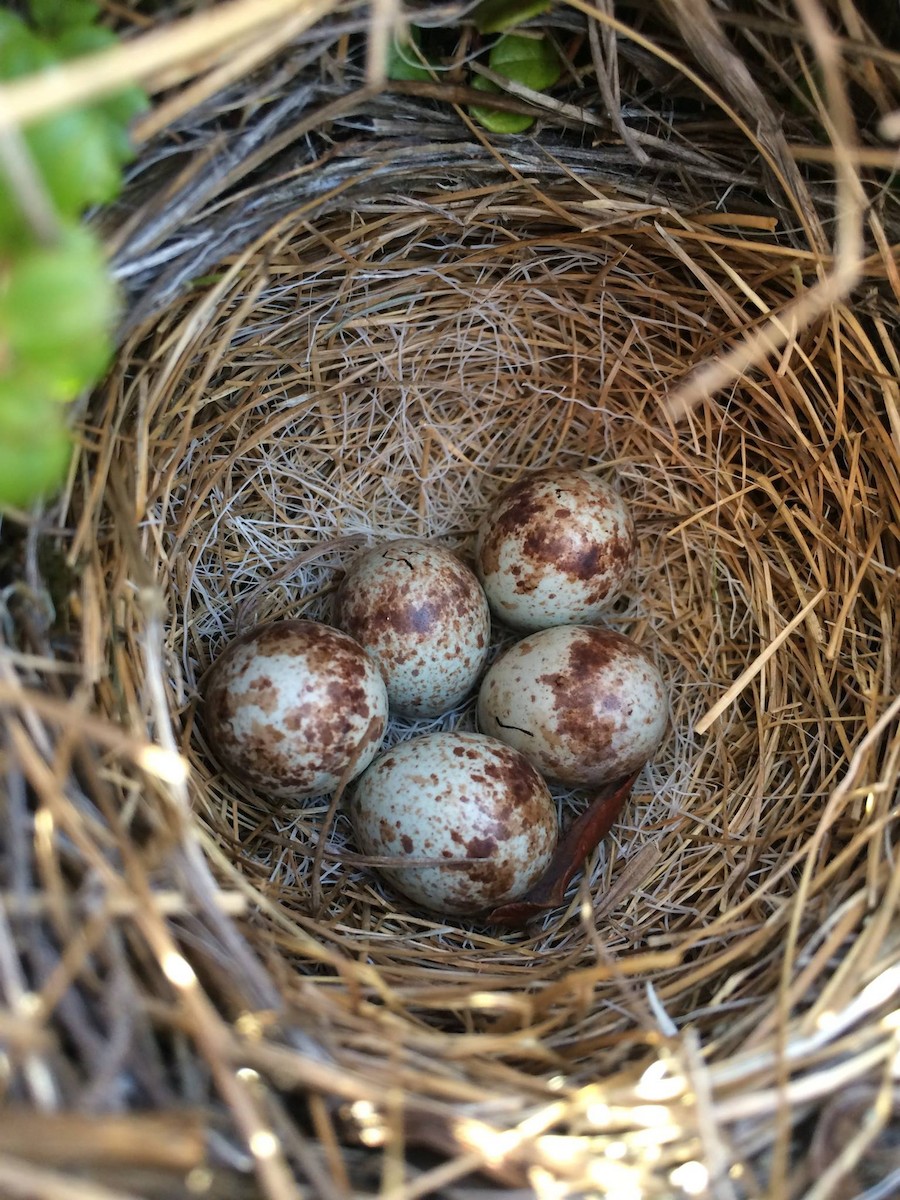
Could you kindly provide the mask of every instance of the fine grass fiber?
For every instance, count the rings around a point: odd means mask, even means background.
[[[92,78],[140,78],[157,93],[124,201],[99,215],[126,301],[116,362],[77,422],[79,452],[61,500],[7,521],[0,680],[9,814],[2,843],[0,1191],[16,1196],[69,1197],[489,1197],[888,1197],[897,1189],[900,1034],[896,783],[900,769],[900,671],[896,651],[900,428],[897,154],[886,136],[900,106],[900,60],[876,7],[850,3],[559,5],[528,23],[552,37],[570,66],[554,94],[507,98],[539,118],[531,134],[494,138],[467,117],[468,73],[481,45],[467,8],[409,9],[439,70],[431,82],[382,80],[383,46],[402,15],[395,4],[282,3],[211,5],[192,14],[112,12],[128,36]],[[418,912],[380,881],[328,799],[274,804],[222,774],[205,739],[200,703],[204,673],[229,639],[258,620],[328,615],[342,568],[361,547],[398,535],[433,538],[469,557],[476,522],[508,484],[545,465],[594,470],[623,491],[640,533],[636,576],[608,619],[654,655],[671,693],[670,731],[616,824],[558,908],[518,932]],[[390,740],[434,728],[474,728],[473,701],[434,722],[391,723]],[[23,117],[45,100],[22,84],[9,98]],[[557,792],[564,825],[588,797]]]

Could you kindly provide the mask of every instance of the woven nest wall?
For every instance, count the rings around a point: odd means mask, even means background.
[[[78,422],[79,453],[62,500],[4,527],[6,586],[1,657],[8,811],[3,838],[1,1192],[20,1196],[415,1197],[890,1196],[899,1188],[900,960],[896,809],[900,746],[896,623],[900,474],[896,156],[882,137],[900,100],[900,60],[880,6],[669,3],[630,10],[563,4],[531,21],[569,53],[573,70],[551,97],[513,96],[506,106],[538,113],[531,133],[495,138],[466,116],[466,74],[387,85],[376,72],[392,5],[219,5],[188,19],[167,13],[139,35],[159,102],[136,130],[141,150],[122,204],[100,215],[126,301],[117,362]],[[671,690],[671,728],[618,821],[559,906],[519,931],[429,916],[402,902],[357,854],[347,819],[324,800],[274,804],[223,775],[210,755],[198,709],[203,673],[232,635],[260,619],[327,615],[340,570],[360,547],[394,534],[429,536],[467,556],[476,522],[507,484],[544,465],[588,467],[620,486],[639,526],[637,578],[608,620],[650,649]],[[464,60],[479,49],[465,11],[425,6],[430,37]],[[391,723],[390,740],[435,727],[475,729],[472,701],[437,722]],[[570,823],[588,797],[557,791],[561,822]]]

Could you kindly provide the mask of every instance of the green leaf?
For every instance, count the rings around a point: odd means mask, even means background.
[[[479,105],[470,105],[469,110],[470,114],[491,132],[505,134],[526,132],[534,123],[534,119],[526,115],[498,110]],[[478,90],[496,94],[501,92],[500,88],[490,80],[483,76],[475,76],[471,85]]]
[[[137,86],[129,86],[93,104],[85,110],[104,119],[113,155],[121,163],[131,160],[133,152],[124,130],[131,120],[149,107],[149,101],[145,92]],[[78,26],[68,30],[55,40],[54,49],[63,61],[104,50],[119,43],[117,37],[109,30],[100,26]]]
[[[6,48],[13,40],[21,37],[23,31],[27,32],[24,22],[16,13],[0,9],[0,78],[5,78],[2,67],[3,57]]]
[[[101,112],[111,121],[121,128],[127,126],[132,119],[149,108],[149,100],[147,94],[137,86],[130,86],[98,102],[92,106],[93,111]],[[133,153],[129,143],[129,159]]]
[[[73,109],[35,123],[26,130],[23,139],[41,179],[57,211],[64,217],[78,217],[91,205],[110,201],[119,194],[122,184],[121,165],[132,157],[133,149],[126,130],[103,111]],[[30,227],[26,214],[22,212],[19,198],[0,173],[0,246],[13,250],[24,240],[30,240]]]
[[[78,216],[90,205],[109,201],[117,195],[121,187],[120,149],[108,136],[106,119],[103,115],[84,110],[73,109],[58,114],[32,127],[26,132],[25,139],[55,204],[63,216]]]
[[[143,91],[131,86],[86,108],[67,110],[28,126],[23,138],[50,196],[63,217],[80,215],[89,205],[111,201],[121,189],[121,166],[134,155],[127,131],[128,122],[148,105]],[[11,79],[53,68],[57,61],[117,44],[113,33],[99,27],[73,27],[64,31],[53,46],[30,31],[21,21],[0,13],[0,79]],[[0,178],[0,246],[12,248],[31,235],[26,215],[20,211],[20,199]],[[49,19],[49,4],[41,14]],[[68,0],[63,15],[68,19]]]
[[[112,352],[111,332],[117,309],[117,296],[100,247],[88,230],[77,227],[67,229],[60,244],[52,247],[36,246],[16,257],[0,288],[0,344],[3,360],[11,362],[12,372],[23,372],[40,381],[48,398],[64,402],[97,380],[106,367]]]
[[[29,7],[31,19],[35,25],[42,33],[55,38],[69,29],[90,25],[99,16],[100,6],[92,0],[30,0]]]
[[[78,26],[67,30],[54,40],[54,49],[59,58],[64,61],[84,55],[98,52],[118,44],[118,38],[109,30],[100,26]],[[108,97],[91,105],[89,111],[102,113],[117,124],[126,125],[134,117],[149,107],[147,94],[136,86],[129,86]]]
[[[492,70],[507,79],[538,91],[546,90],[558,81],[562,68],[559,57],[551,43],[544,37],[534,38],[511,34],[502,36],[494,45],[489,56],[489,65]],[[495,133],[519,133],[528,130],[534,124],[534,119],[524,115],[493,110],[482,106],[470,106],[470,113],[486,128]],[[481,91],[497,93],[503,90],[484,76],[475,76],[472,86]]]
[[[0,22],[0,80],[11,80],[53,65],[56,60],[51,48],[32,32],[20,21],[4,13]]]
[[[546,37],[533,38],[512,34],[500,37],[490,52],[489,67],[499,75],[537,91],[543,91],[553,86],[561,75],[562,65],[554,47]]]
[[[34,428],[48,424],[60,425],[63,408],[47,394],[46,385],[40,374],[29,367],[17,367],[0,373],[0,433],[9,438],[21,440],[30,434]]]
[[[499,32],[520,24],[532,17],[542,14],[551,8],[551,0],[487,0],[483,0],[475,9],[474,18],[477,29],[484,34]]]
[[[24,28],[24,23],[19,15],[8,10],[0,10],[0,47],[6,39]]]
[[[411,26],[409,41],[392,40],[388,53],[387,78],[397,81],[427,81],[432,79],[431,73],[422,65],[416,52],[420,44],[420,30]]]
[[[65,60],[106,49],[119,42],[114,33],[102,26],[86,25],[78,24],[64,30],[53,38],[53,46],[60,59]]]
[[[16,439],[0,438],[0,504],[21,507],[31,503],[47,493],[58,489],[64,480],[72,452],[71,442],[64,429],[50,426],[33,430],[27,436]]]
[[[25,506],[45,493],[59,487],[63,480],[71,457],[72,445],[66,429],[62,410],[47,400],[38,386],[37,390],[26,379],[0,380],[0,505]]]

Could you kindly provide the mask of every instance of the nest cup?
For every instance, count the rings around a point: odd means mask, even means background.
[[[24,1172],[87,1176],[110,1195],[421,1196],[851,1196],[889,1185],[899,1029],[895,797],[899,752],[895,627],[898,518],[897,204],[878,156],[863,153],[900,93],[897,67],[861,11],[842,5],[842,21],[807,2],[781,20],[721,21],[711,7],[670,2],[626,36],[606,4],[590,14],[563,5],[529,23],[571,54],[572,75],[552,97],[511,97],[539,116],[531,133],[497,138],[466,117],[464,62],[478,46],[461,13],[434,16],[428,39],[459,44],[457,74],[386,86],[376,78],[391,6],[322,5],[319,24],[298,8],[278,26],[261,16],[163,99],[138,132],[144,143],[121,209],[102,215],[128,301],[117,360],[79,425],[80,453],[62,501],[26,527],[2,650],[10,807],[5,867],[6,1092],[24,1129],[61,1132],[4,1146]],[[338,573],[359,548],[396,535],[433,538],[467,556],[476,521],[508,484],[543,466],[594,470],[622,489],[639,529],[636,577],[608,620],[651,650],[671,690],[671,729],[614,828],[558,910],[514,933],[415,911],[377,878],[328,800],[271,804],[217,769],[197,713],[204,672],[232,635],[260,620],[327,615]],[[389,739],[438,727],[475,728],[472,702],[435,722],[393,722]],[[586,798],[558,793],[563,824]],[[788,57],[806,84],[783,82]]]

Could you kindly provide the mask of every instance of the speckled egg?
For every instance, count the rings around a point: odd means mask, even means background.
[[[628,637],[603,627],[561,626],[533,633],[514,645],[493,664],[483,680],[478,699],[478,727],[523,752],[544,776],[572,786],[591,787],[629,775],[652,757],[661,742],[667,725],[667,696],[661,675],[645,651]]]
[[[502,495],[479,525],[476,548],[476,569],[495,615],[516,629],[533,630],[571,623],[591,623],[621,594],[633,567],[636,545],[633,522],[618,494],[594,475],[583,471],[542,471],[519,482]]]
[[[214,663],[204,687],[204,723],[210,749],[224,768],[238,779],[271,796],[297,799],[334,790],[356,754],[353,775],[365,770],[380,747],[387,724],[388,704],[385,686],[375,664],[358,643],[341,631],[311,620],[283,620],[255,627],[233,640]]]
[[[416,539],[398,539],[373,548],[352,562],[338,590],[335,605],[335,622],[364,646],[381,667],[393,713],[409,717],[434,717],[454,708],[472,691],[485,663],[490,641],[490,612],[484,593],[473,571],[445,548]]]
[[[400,892],[424,908],[442,915],[474,915],[521,896],[544,873],[556,845],[557,813],[546,783],[523,755],[495,739],[472,733],[444,732],[412,738],[381,754],[354,784],[350,796],[350,813],[360,850],[369,856],[435,860],[435,864],[379,868],[382,874]],[[471,862],[440,862],[462,858]]]

